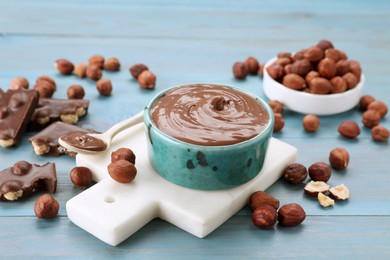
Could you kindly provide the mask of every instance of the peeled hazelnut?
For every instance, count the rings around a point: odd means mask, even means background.
[[[34,86],[34,90],[38,92],[40,97],[43,98],[47,98],[52,97],[53,93],[54,95],[55,90],[51,84],[47,82],[43,81],[42,81]]]
[[[307,195],[315,197],[317,197],[319,192],[324,193],[325,193],[329,190],[330,186],[326,183],[322,181],[309,181],[311,182],[307,183],[304,189],[304,191]]]
[[[282,84],[287,87],[295,90],[299,90],[303,89],[306,85],[306,83],[304,79],[300,76],[296,74],[292,73],[286,75],[283,77],[283,81]]]
[[[329,193],[332,198],[336,200],[345,200],[349,198],[350,194],[350,192],[348,188],[343,184],[336,186],[329,189]]]
[[[120,183],[128,183],[134,180],[136,176],[137,170],[133,164],[126,160],[119,160],[109,164],[107,168],[110,176],[114,180]]]
[[[284,119],[283,120],[282,114],[276,113],[274,113],[274,127],[273,132],[278,132],[282,130],[285,124]]]
[[[294,73],[300,75],[301,77],[305,77],[307,73],[308,73],[313,70],[313,67],[309,61],[305,59],[301,59],[303,60],[298,60],[292,63],[291,68],[291,73]]]
[[[154,89],[155,87],[156,82],[156,78],[155,74],[154,74],[148,70],[144,70],[138,77],[138,82],[141,88],[146,89]]]
[[[264,70],[265,64],[263,63],[262,65],[261,63],[258,71],[258,74],[262,79],[264,75]]]
[[[68,99],[83,99],[85,95],[85,93],[84,88],[80,85],[75,84],[70,86],[69,86],[67,90],[67,95]]]
[[[307,49],[304,54],[304,58],[311,62],[318,62],[324,58],[324,50],[317,46],[314,46]]]
[[[346,149],[338,147],[332,150],[329,155],[329,159],[330,165],[334,168],[338,170],[341,170],[346,169],[349,163],[349,159],[350,157],[348,152]]]
[[[136,64],[132,66],[131,66],[129,70],[131,75],[132,75],[133,78],[137,79],[138,77],[143,71],[148,70],[148,67],[146,65],[142,64]]]
[[[128,148],[120,148],[111,153],[111,162],[115,162],[119,160],[126,160],[132,163],[133,164],[135,164],[136,157],[132,150]]]
[[[284,110],[284,107],[282,103],[276,100],[270,100],[268,103],[268,104],[271,108],[274,113],[278,113],[282,114]]]
[[[86,65],[82,63],[75,65],[73,72],[74,74],[80,78],[84,78],[86,75],[87,65]]]
[[[104,96],[109,96],[111,94],[113,87],[112,89],[112,85],[111,80],[105,79],[99,79],[96,83],[96,87],[99,93],[100,94]]]
[[[309,114],[304,117],[302,123],[304,129],[308,132],[316,132],[320,124],[320,121],[318,117],[314,115]]]
[[[310,81],[315,78],[320,77],[320,74],[316,71],[313,70],[311,71],[305,76],[305,80],[307,84],[308,86],[310,82]]]
[[[90,79],[95,81],[99,80],[102,76],[102,70],[96,65],[89,65],[86,70],[86,76]]]
[[[90,169],[86,167],[84,167],[78,166],[80,167],[75,167],[71,170],[70,174],[70,178],[75,187],[82,189],[85,189],[91,184],[92,180],[92,173]]]
[[[378,112],[382,118],[386,115],[388,111],[388,107],[387,106],[384,102],[376,100],[375,100],[368,105],[367,110],[374,110]]]
[[[336,63],[343,58],[343,55],[341,51],[337,49],[333,48],[330,48],[325,51],[325,57],[334,60],[335,63],[336,61]]]
[[[331,169],[329,165],[323,162],[319,162],[312,164],[308,169],[308,170],[310,178],[314,181],[319,181],[326,182],[330,179],[331,175]]]
[[[360,133],[360,129],[357,123],[353,121],[348,120],[343,122],[339,125],[338,131],[343,137],[348,138],[356,138]]]
[[[257,74],[257,73],[259,69],[259,63],[257,59],[253,57],[249,57],[245,60],[244,64],[246,65],[248,72],[248,73],[253,75]]]
[[[351,72],[350,65],[348,61],[346,60],[339,60],[336,64],[336,75],[341,76],[342,76],[347,73],[350,72]]]
[[[118,59],[119,58],[113,57],[111,57],[106,60],[105,59],[104,65],[104,69],[110,71],[119,71],[120,69],[120,63]]]
[[[350,72],[349,72],[345,74],[341,77],[347,82],[347,87],[348,89],[352,89],[356,87],[358,83],[358,80],[354,74]]]
[[[319,202],[322,207],[326,207],[333,206],[334,204],[334,200],[320,192],[317,197],[317,198]]]
[[[9,89],[14,89],[12,90],[21,89],[28,89],[29,87],[29,83],[27,79],[23,77],[17,77],[13,79],[10,84]]]
[[[294,163],[289,165],[284,169],[283,174],[283,179],[292,184],[297,184],[301,183],[306,179],[308,175],[306,167],[301,164],[297,163]]]
[[[362,70],[359,62],[354,60],[349,60],[348,63],[349,61],[350,70],[356,77],[358,81],[360,80],[362,72]]]
[[[332,86],[331,89],[330,93],[334,94],[337,93],[341,93],[346,91],[348,86],[347,87],[347,82],[342,77],[338,76],[334,77],[330,80]]]
[[[366,111],[368,107],[368,106],[371,102],[375,101],[375,98],[369,95],[365,95],[361,97],[359,101],[359,108],[364,111]]]
[[[35,203],[34,207],[34,211],[37,217],[40,218],[50,219],[55,217],[58,213],[60,206],[58,202],[55,198],[48,194],[41,196]]]
[[[249,206],[254,210],[264,205],[268,205],[276,209],[276,211],[279,207],[279,203],[280,204],[279,200],[274,197],[271,195],[263,191],[257,191],[253,193],[252,194],[249,201]]]
[[[276,210],[276,209],[271,206],[267,205],[263,205],[255,209],[252,215],[252,221],[253,225],[259,228],[264,229],[269,229],[273,227],[277,221],[278,219],[278,214]]]
[[[316,77],[318,78],[314,78],[310,81],[309,86],[311,93],[316,94],[327,94],[331,91],[332,85],[330,81],[326,79],[321,77]]]
[[[60,73],[64,75],[68,75],[72,74],[74,67],[73,62],[72,64],[69,60],[63,59],[57,59],[55,63],[55,67]]]
[[[270,77],[274,79],[275,80],[281,79],[285,74],[283,66],[282,66],[279,64],[271,64],[270,66],[266,67],[266,70]]]
[[[320,41],[317,45],[319,47],[324,50],[331,48],[333,48],[334,47],[332,42],[328,40],[324,39]]]
[[[101,69],[103,69],[104,65],[104,57],[100,55],[96,55],[98,54],[91,56],[88,61],[88,65],[90,66],[91,65],[95,65]]]
[[[236,79],[245,79],[248,74],[248,68],[246,64],[242,62],[235,62],[233,66],[233,74]]]
[[[380,125],[379,125],[372,128],[371,133],[372,138],[376,141],[383,142],[387,141],[389,139],[390,131],[386,128]]]
[[[336,64],[334,60],[327,58],[323,58],[319,63],[317,67],[317,69],[321,76],[325,78],[329,79],[333,78],[336,74]]]
[[[381,118],[380,114],[375,110],[368,110],[364,112],[362,116],[362,121],[363,125],[369,128],[373,128],[375,126],[379,125]]]
[[[278,220],[280,225],[287,227],[292,227],[296,226],[300,224],[305,220],[306,216],[306,214],[304,210],[299,204],[295,203],[291,203],[283,206],[278,210]]]

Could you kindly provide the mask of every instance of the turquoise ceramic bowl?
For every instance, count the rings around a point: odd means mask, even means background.
[[[251,93],[228,86],[219,84],[212,84],[231,88],[237,91],[241,91],[257,100],[266,110],[270,116],[269,122],[264,131],[249,140],[235,144],[222,146],[204,146],[187,143],[174,138],[159,130],[153,121],[151,115],[151,108],[155,102],[169,90],[164,91],[153,98],[147,107],[145,107],[144,120],[146,128],[149,159],[153,167],[158,174],[167,180],[178,185],[192,189],[205,190],[218,190],[232,188],[245,183],[251,180],[259,174],[262,169],[268,146],[273,130],[273,126],[274,122],[272,110],[265,101]]]

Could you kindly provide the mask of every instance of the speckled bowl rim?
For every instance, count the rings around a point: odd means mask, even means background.
[[[270,132],[269,138],[272,135],[274,120],[273,112],[267,102],[253,93],[239,88],[230,86],[225,84],[204,82],[197,82],[195,83],[188,83],[175,86],[162,91],[155,96],[153,98],[145,108],[144,112],[145,124],[150,124],[154,127],[155,131],[166,139],[177,144],[188,147],[189,146],[200,149],[215,150],[221,151],[227,149],[233,149],[240,146],[253,141],[265,135]],[[191,85],[213,85],[226,87],[234,90],[239,91],[253,98],[266,110],[269,115],[269,119],[266,126],[262,132],[251,138],[247,140],[237,143],[229,145],[215,146],[199,145],[186,142],[182,141],[171,136],[167,134],[160,130],[152,119],[150,111],[152,107],[155,102],[169,91],[179,87],[184,87]],[[148,127],[148,125],[145,126]]]

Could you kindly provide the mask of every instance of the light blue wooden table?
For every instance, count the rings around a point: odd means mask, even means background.
[[[231,73],[232,64],[251,55],[265,62],[280,51],[295,51],[314,44],[324,38],[332,40],[337,47],[346,51],[349,57],[360,61],[366,78],[364,93],[372,95],[390,105],[390,1],[254,1],[156,1],[66,1],[56,2],[47,0],[31,1],[11,1],[1,0],[0,5],[0,86],[6,88],[15,76],[26,76],[32,85],[38,76],[47,75],[57,80],[58,89],[54,96],[65,99],[67,87],[72,84],[82,84],[91,103],[89,115],[80,121],[80,125],[102,131],[141,110],[156,93],[171,86],[191,82],[216,82],[232,85],[249,90],[265,98],[262,88],[262,80],[258,77],[250,77],[243,81],[234,80]],[[320,130],[314,134],[306,134],[300,125],[303,115],[292,112],[285,112],[286,127],[274,137],[298,147],[298,161],[308,166],[315,161],[327,161],[329,151],[338,146],[345,147],[351,154],[350,167],[344,172],[334,172],[331,181],[332,186],[343,183],[351,189],[351,199],[324,210],[314,199],[307,198],[302,191],[303,186],[289,186],[281,180],[268,189],[269,193],[280,199],[282,204],[296,202],[304,207],[308,215],[303,225],[293,228],[276,227],[272,230],[258,230],[251,225],[251,209],[245,207],[206,238],[199,239],[164,221],[155,219],[117,247],[111,247],[72,224],[66,216],[65,202],[80,192],[69,180],[69,170],[76,165],[74,160],[66,157],[55,158],[35,156],[26,136],[19,147],[0,150],[0,168],[5,169],[20,159],[40,164],[50,161],[57,163],[58,191],[55,195],[61,206],[58,218],[48,221],[37,219],[32,208],[40,193],[20,202],[0,203],[0,259],[29,258],[106,258],[111,256],[141,259],[222,258],[276,258],[280,257],[345,259],[350,258],[382,259],[390,257],[390,151],[388,143],[377,143],[372,140],[368,129],[363,128],[358,140],[345,140],[336,133],[339,123],[347,119],[361,121],[361,113],[356,109],[335,116],[321,117]],[[85,62],[93,54],[119,57],[123,67],[119,73],[103,73],[113,82],[114,90],[111,97],[105,98],[99,96],[92,81],[58,75],[52,65],[57,58],[66,58],[76,63]],[[132,65],[140,62],[147,64],[158,77],[155,91],[141,90],[126,70]],[[388,116],[381,123],[390,128]]]

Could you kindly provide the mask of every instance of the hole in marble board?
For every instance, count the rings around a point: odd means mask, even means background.
[[[104,199],[105,202],[107,203],[111,203],[115,202],[115,197],[111,196],[106,196]]]

